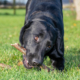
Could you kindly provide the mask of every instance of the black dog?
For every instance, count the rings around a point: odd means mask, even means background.
[[[38,66],[42,65],[43,61],[45,57],[45,56],[49,56],[52,62],[53,67],[55,67],[60,70],[63,70],[64,68],[64,38],[63,40],[64,36],[63,20],[62,7],[62,0],[28,0],[26,7],[26,12],[25,23],[21,30],[20,35],[20,42],[23,47],[26,48],[26,54],[27,64],[31,66]],[[27,68],[28,68],[30,67],[26,66],[25,62],[23,61],[24,62],[24,66]]]

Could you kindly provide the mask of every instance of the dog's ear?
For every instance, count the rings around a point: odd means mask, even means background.
[[[52,50],[51,51],[50,56],[52,59],[55,55],[55,58],[59,58],[64,56],[64,47],[63,34],[62,36],[60,32],[57,28],[57,38],[55,42],[55,44]]]
[[[58,35],[57,36],[56,45],[56,49],[59,56],[63,56],[64,54],[64,42],[63,37],[64,35],[59,32],[61,31],[57,30]]]
[[[62,36],[59,30],[57,30],[58,35],[57,33],[57,39],[53,48],[50,53],[49,57],[50,57],[51,60],[52,58],[52,65],[56,67],[58,69],[62,71],[64,68],[64,47],[63,34]],[[53,62],[54,62],[54,59],[57,63],[56,66],[55,66]]]
[[[21,44],[22,47],[23,45],[23,37],[25,30],[29,28],[32,23],[32,21],[28,21],[22,28],[20,32],[20,35],[19,40]]]

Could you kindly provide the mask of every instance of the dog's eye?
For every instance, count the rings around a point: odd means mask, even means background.
[[[48,44],[46,44],[48,48],[51,48],[51,44],[48,40],[47,43]]]
[[[35,37],[35,39],[38,43],[39,41],[39,37]]]
[[[51,48],[51,46],[48,46],[48,48]]]
[[[48,51],[51,47],[52,46],[47,46],[46,50]]]

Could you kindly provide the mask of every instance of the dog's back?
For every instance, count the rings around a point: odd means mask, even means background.
[[[26,10],[29,10],[27,12],[30,14],[28,16],[33,13],[33,12],[37,10],[38,11],[44,11],[49,10],[50,11],[50,8],[52,8],[51,9],[54,13],[54,9],[56,9],[55,12],[58,10],[62,13],[62,0],[28,0],[28,3],[26,5]],[[48,10],[47,6],[48,7],[50,7]]]
[[[63,29],[63,20],[62,7],[62,0],[29,0],[26,6],[26,21],[27,21],[31,19],[38,18],[46,16],[46,17],[50,17],[55,23],[56,27],[59,28],[59,31],[60,29],[62,36],[64,32]],[[44,18],[44,19],[45,19],[46,18]],[[26,23],[26,22],[25,21],[25,23]]]

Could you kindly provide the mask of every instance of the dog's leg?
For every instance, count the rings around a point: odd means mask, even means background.
[[[64,68],[64,59],[63,58],[61,59],[61,58],[56,60],[52,60],[51,59],[53,68],[55,68],[62,71]]]

